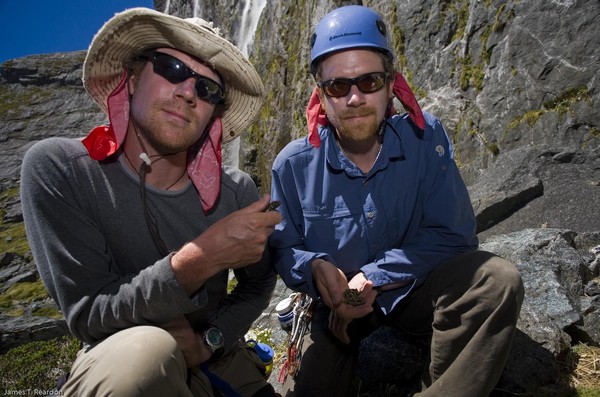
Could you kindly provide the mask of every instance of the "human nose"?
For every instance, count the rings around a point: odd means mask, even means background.
[[[196,97],[196,87],[195,89],[196,79],[192,76],[181,82],[176,84],[175,95],[184,99],[189,102],[194,102]]]
[[[351,85],[350,90],[348,94],[347,106],[358,106],[365,103],[366,96],[365,95],[358,87],[356,84],[352,84],[354,85]]]

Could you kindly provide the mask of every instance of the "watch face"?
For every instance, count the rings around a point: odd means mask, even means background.
[[[221,348],[223,345],[223,337],[221,331],[216,328],[209,328],[205,333],[205,340],[207,345],[216,350],[217,349]]]

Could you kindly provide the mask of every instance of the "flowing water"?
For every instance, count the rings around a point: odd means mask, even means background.
[[[266,4],[267,0],[247,0],[241,2],[243,6],[238,33],[234,39],[234,43],[243,54],[248,56],[250,48],[253,42],[260,16]],[[241,139],[237,138],[223,147],[223,158],[225,163],[239,169],[240,140]],[[192,12],[194,17],[201,17],[200,12],[202,5],[200,0],[192,0]],[[171,14],[171,0],[166,0],[163,12],[167,14]]]

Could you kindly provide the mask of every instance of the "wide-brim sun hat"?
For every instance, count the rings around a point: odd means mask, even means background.
[[[238,48],[220,35],[218,30],[210,23],[198,17],[183,19],[146,8],[132,8],[116,14],[96,34],[88,50],[83,67],[83,83],[86,90],[103,111],[108,114],[107,98],[119,84],[123,76],[124,61],[149,49],[167,47],[182,51],[201,60],[218,73],[225,82],[225,101],[227,108],[222,117],[223,133],[222,142],[227,143],[241,134],[257,117],[265,95],[264,85],[254,67]]]

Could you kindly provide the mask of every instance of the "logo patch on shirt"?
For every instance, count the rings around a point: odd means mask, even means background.
[[[435,149],[438,154],[439,157],[441,157],[445,154],[445,150],[443,146],[441,145],[437,145]]]

